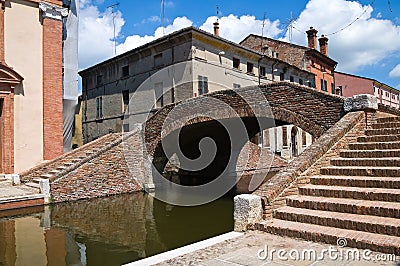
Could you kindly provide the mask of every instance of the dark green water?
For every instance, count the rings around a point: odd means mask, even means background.
[[[193,207],[180,207],[169,205],[154,199],[146,194],[136,193],[132,194],[54,205],[46,208],[42,211],[6,217],[0,214],[0,265],[119,265],[150,256],[195,242],[233,230],[233,200],[229,198],[222,198],[205,205]],[[33,212],[26,208],[25,212]]]

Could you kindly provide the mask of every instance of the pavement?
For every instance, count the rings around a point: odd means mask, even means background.
[[[301,266],[344,265],[348,266],[359,265],[365,266],[374,265],[400,265],[400,257],[392,254],[383,254],[370,251],[329,245],[274,235],[258,231],[248,231],[241,235],[195,251],[187,254],[163,261],[154,265],[191,265],[214,266],[240,266],[244,265],[249,266],[269,265],[278,266]]]

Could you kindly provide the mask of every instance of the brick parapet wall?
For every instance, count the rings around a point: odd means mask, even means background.
[[[82,164],[73,171],[55,180],[51,184],[51,193],[53,202],[59,202],[80,200],[134,192],[143,190],[143,178],[145,169],[143,164],[142,135],[140,130],[136,130],[123,140],[116,141],[109,145],[108,149],[101,152],[94,157]],[[138,151],[133,154],[129,151]]]
[[[378,111],[383,112],[389,114],[395,115],[396,116],[400,116],[400,109],[399,109],[392,107],[387,106],[382,104],[378,104]]]
[[[85,152],[102,145],[106,142],[111,141],[115,139],[121,141],[122,141],[121,134],[108,134],[98,139],[88,143],[82,146],[67,153],[63,154],[52,160],[44,162],[36,166],[25,171],[20,173],[22,181],[27,181],[35,176],[39,177],[41,173],[44,173],[50,169],[54,169],[57,164],[66,159],[72,158],[78,158],[78,156],[85,154]]]
[[[63,127],[62,80],[62,28],[62,21],[43,17],[43,22],[43,144],[44,160],[50,160],[55,158],[63,153]]]
[[[299,156],[294,160],[285,168],[254,192],[254,194],[258,195],[262,198],[266,219],[270,213],[271,215],[270,209],[274,202],[279,200],[282,204],[282,198],[280,198],[288,187],[289,188],[300,177],[302,178],[317,172],[322,165],[327,165],[331,159],[338,155],[340,150],[347,147],[348,143],[354,140],[358,134],[363,134],[365,127],[365,115],[363,111],[348,113],[342,119],[326,132],[314,143],[310,146]],[[341,139],[345,136],[347,136],[342,142]],[[298,183],[303,183],[300,179]]]

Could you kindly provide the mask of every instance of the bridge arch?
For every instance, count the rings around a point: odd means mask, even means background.
[[[145,139],[147,151],[153,161],[153,165],[161,173],[169,158],[165,155],[162,144],[162,140],[174,134],[183,134],[179,137],[184,146],[189,145],[185,148],[187,156],[195,158],[200,155],[199,142],[203,137],[210,137],[217,142],[217,148],[232,148],[228,145],[236,145],[239,149],[252,137],[262,130],[276,126],[292,124],[308,132],[316,138],[320,136],[344,116],[344,98],[326,93],[317,91],[314,89],[285,82],[281,82],[262,86],[249,87],[232,90],[225,90],[211,93],[204,96],[189,99],[181,102],[166,106],[161,109],[145,123]],[[220,122],[235,123],[235,119],[240,119],[246,126],[248,140],[236,139],[237,143],[226,143],[226,132],[224,133]],[[211,111],[210,115],[200,115],[192,118],[183,111],[174,115],[172,121],[168,116],[177,108],[184,110],[188,108],[202,108]],[[214,109],[209,103],[210,98],[223,102],[230,107],[232,111]],[[263,117],[256,117],[253,107],[267,102],[270,107],[269,111],[263,113]],[[226,163],[226,157],[222,151],[216,155],[217,160],[210,167],[215,170],[215,166]],[[242,98],[244,94],[250,97],[252,101],[251,105]],[[256,96],[260,90],[263,97]],[[255,98],[251,98],[253,92]]]

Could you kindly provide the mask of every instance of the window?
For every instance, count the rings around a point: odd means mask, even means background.
[[[123,104],[123,110],[121,111],[126,112],[128,110],[129,102],[129,90],[125,90],[122,92]]]
[[[122,67],[122,77],[128,77],[130,75],[129,70],[129,65],[125,65],[127,66]]]
[[[338,86],[336,89],[336,94],[342,96],[342,86]]]
[[[327,91],[327,81],[322,79],[321,80],[321,90],[323,91]]]
[[[280,73],[280,81],[284,81],[285,80],[284,73]]]
[[[124,123],[123,126],[123,132],[129,132],[129,123]]]
[[[335,94],[335,88],[334,83],[331,83],[331,93],[334,94]]]
[[[254,64],[249,62],[247,64],[247,73],[253,73]]]
[[[103,117],[103,97],[101,96],[96,98],[96,118],[99,119]]]
[[[163,107],[164,103],[163,94],[163,82],[158,82],[160,83],[155,83],[154,87],[155,91],[156,103],[156,108],[160,108]]]
[[[237,58],[233,58],[233,68],[240,69],[240,59]]]
[[[97,85],[102,85],[103,83],[103,76],[101,75],[97,75],[96,82]]]
[[[202,95],[208,93],[208,77],[200,76],[198,76],[198,95]]]
[[[302,143],[303,147],[307,146],[307,138],[306,133],[303,129],[302,134]]]
[[[294,77],[292,76],[290,76],[290,82],[294,82]]]
[[[262,66],[260,68],[260,76],[264,76],[265,78],[266,74],[266,68]]]
[[[304,83],[302,79],[299,79],[299,84],[301,85],[305,84]]]
[[[288,146],[287,137],[287,128],[288,127],[284,126],[282,128],[282,145],[284,146]]]
[[[233,86],[234,89],[238,89],[242,86],[239,84],[238,84],[234,83]]]
[[[162,53],[155,55],[154,58],[154,67],[158,67],[163,65],[162,62],[163,57]]]

